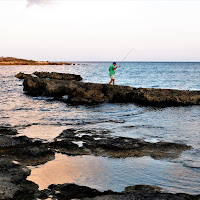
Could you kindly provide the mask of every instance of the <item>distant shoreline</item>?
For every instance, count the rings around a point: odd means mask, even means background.
[[[88,63],[111,63],[114,61],[67,61],[69,62],[63,61],[36,61],[32,60],[22,59],[11,57],[0,57],[0,65],[74,65]],[[125,61],[121,62],[121,61],[114,60],[115,62],[120,63],[200,63],[200,61]]]
[[[37,61],[24,59],[20,59],[12,57],[0,57],[0,65],[72,65],[76,63],[61,62],[57,62],[41,61]]]

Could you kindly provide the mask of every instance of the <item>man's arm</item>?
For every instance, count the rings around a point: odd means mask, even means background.
[[[114,70],[118,68],[120,65],[119,65],[115,67]]]

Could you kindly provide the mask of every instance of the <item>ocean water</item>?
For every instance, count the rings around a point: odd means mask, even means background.
[[[111,63],[81,63],[80,65],[64,66],[0,66],[0,81],[1,85],[0,90],[0,125],[10,125],[15,127],[21,135],[26,135],[32,138],[38,138],[51,141],[55,137],[59,135],[64,129],[73,128],[82,130],[93,129],[97,130],[101,129],[110,131],[112,135],[143,139],[152,142],[164,141],[184,143],[193,147],[192,149],[184,152],[177,159],[169,160],[157,160],[147,157],[137,158],[117,159],[89,156],[81,156],[73,157],[57,154],[55,160],[49,162],[41,166],[31,167],[32,173],[29,179],[34,181],[40,185],[40,188],[44,188],[53,183],[59,183],[72,182],[85,185],[102,190],[111,189],[117,191],[122,191],[127,185],[142,184],[156,184],[171,192],[185,192],[193,194],[200,194],[200,106],[174,107],[161,108],[149,107],[145,107],[132,104],[110,104],[106,103],[94,106],[70,106],[62,102],[45,97],[34,97],[28,96],[23,93],[22,81],[13,76],[20,72],[29,73],[37,71],[43,71],[81,74],[84,82],[108,83],[110,80],[108,73],[108,68]],[[134,87],[165,88],[189,90],[200,90],[200,63],[122,63],[121,67],[116,70],[115,76],[117,85],[128,85]],[[58,175],[58,179],[47,177],[52,173],[46,173],[46,178],[41,176],[45,172],[55,171]],[[61,167],[59,172],[55,170],[58,163]],[[72,164],[68,166],[65,166],[67,162]]]

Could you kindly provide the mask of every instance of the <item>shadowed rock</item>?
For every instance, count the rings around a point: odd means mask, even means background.
[[[14,76],[19,79],[24,79],[30,77],[32,77],[31,74],[26,74],[21,72],[16,75]]]
[[[26,136],[12,137],[8,135],[0,135],[0,156],[5,155],[9,156],[18,161],[22,162],[23,164],[30,165],[35,165],[42,164],[48,161],[53,159],[55,154],[49,149],[49,145],[47,144],[43,144],[42,142],[38,141],[34,141]]]
[[[18,163],[12,161],[11,159],[7,158],[0,158],[0,199],[7,199],[20,200],[35,199],[34,195],[35,196],[37,192],[39,195],[38,185],[30,181],[27,181],[26,178],[30,173],[30,169],[24,167]]]
[[[4,126],[0,126],[0,135],[17,135],[18,134],[17,130],[9,127]]]
[[[57,191],[56,193],[52,192],[53,197],[59,200],[64,199],[73,199],[75,198],[82,199],[86,197],[93,197],[105,194],[115,194],[115,192],[109,191],[105,192],[101,192],[95,189],[90,188],[85,186],[81,186],[74,184],[69,184],[65,183],[67,184],[61,184],[55,185],[53,184],[48,187],[51,191]]]
[[[112,157],[116,158],[135,157],[150,156],[155,159],[172,158],[176,158],[185,150],[191,149],[191,147],[184,144],[165,142],[161,142],[153,143],[147,142],[141,139],[128,138],[124,137],[113,137],[108,134],[95,133],[89,130],[83,131],[80,132],[73,129],[65,130],[55,139],[55,141],[50,144],[51,148],[62,153],[70,155],[91,155]],[[82,146],[80,147],[72,142],[81,142]]]
[[[135,103],[143,105],[159,106],[163,107],[168,106],[191,105],[200,105],[200,91],[175,90],[171,89],[134,88],[127,86],[120,86],[104,84],[92,83],[87,83],[75,81],[61,80],[54,79],[48,80],[41,78],[26,78],[23,83],[25,93],[35,96],[47,96],[60,97],[68,95],[67,102],[71,104],[94,104],[106,102],[119,103]]]
[[[200,199],[200,195],[192,195],[181,193],[174,194],[162,191],[162,188],[156,186],[148,185],[137,185],[133,186],[130,186],[126,188],[125,187],[125,191],[118,194],[104,195],[92,198],[84,198],[84,200],[198,200]]]
[[[64,183],[66,184],[61,184],[55,185],[53,184],[48,187],[48,189],[42,191],[43,194],[43,198],[46,198],[50,197],[51,199],[64,200],[74,199],[95,200],[199,200],[200,196],[198,195],[191,195],[182,193],[176,194],[169,193],[162,191],[162,188],[156,186],[148,185],[140,185],[130,186],[124,189],[126,190],[122,192],[117,192],[109,191],[101,192],[95,189],[90,188],[85,186],[81,186],[74,184],[70,184]],[[40,199],[42,196],[41,194]]]
[[[26,74],[21,72],[14,76],[20,79],[24,79],[29,77],[29,78],[33,77],[38,78],[46,78],[50,79],[65,80],[72,80],[81,81],[82,79],[83,78],[79,75],[71,74],[62,73],[52,72],[35,72],[32,74]]]
[[[7,135],[0,135],[0,148],[1,150],[6,148],[7,151],[10,148],[15,148],[23,146],[32,144],[32,143],[31,139],[25,136],[15,137],[11,137]]]
[[[51,72],[52,73],[48,72],[34,72],[33,74],[40,78],[47,78],[61,80],[72,80],[81,81],[82,79],[82,77],[80,75],[70,74],[63,73]]]

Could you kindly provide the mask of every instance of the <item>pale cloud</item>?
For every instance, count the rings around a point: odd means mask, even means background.
[[[43,5],[50,3],[51,0],[27,0],[28,2],[28,6],[27,4],[28,7],[34,4]]]

